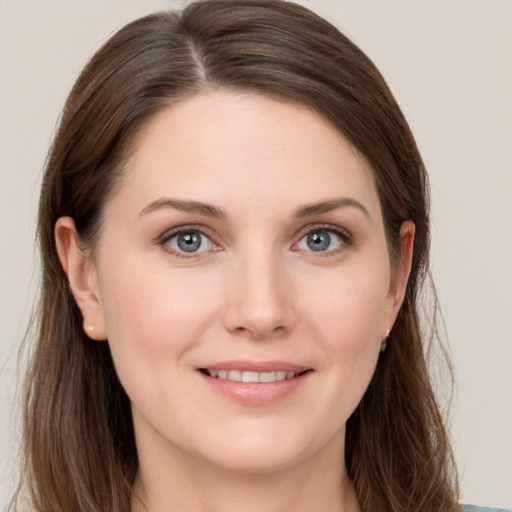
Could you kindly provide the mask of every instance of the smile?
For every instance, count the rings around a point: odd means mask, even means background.
[[[206,375],[213,378],[224,380],[247,383],[272,383],[292,379],[308,371],[298,372],[281,370],[265,372],[230,370],[201,369],[200,371]]]
[[[313,368],[284,361],[270,360],[265,361],[243,360],[239,359],[204,365],[196,368],[199,374],[203,377],[203,381],[209,385],[211,389],[230,399],[246,405],[259,406],[273,403],[293,394],[303,387],[306,382],[310,381],[309,376],[314,372]]]

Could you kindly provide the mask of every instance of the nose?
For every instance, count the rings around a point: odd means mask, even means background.
[[[291,282],[283,263],[271,250],[255,252],[249,256],[240,258],[231,266],[226,282],[228,289],[226,294],[227,300],[224,316],[224,324],[228,331],[247,335],[256,339],[272,338],[281,336],[292,328],[296,320]]]

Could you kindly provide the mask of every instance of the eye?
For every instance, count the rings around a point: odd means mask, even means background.
[[[185,230],[177,231],[167,238],[164,242],[169,248],[178,253],[183,253],[190,254],[199,253],[211,250],[217,246],[204,234],[200,231],[196,229],[187,229]]]
[[[336,230],[332,228],[316,228],[311,230],[302,237],[296,245],[297,250],[319,252],[325,252],[336,251],[349,242],[349,238],[348,235],[341,231]]]

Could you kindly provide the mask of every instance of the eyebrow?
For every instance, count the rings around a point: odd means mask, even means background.
[[[169,198],[159,198],[148,205],[139,213],[139,218],[151,212],[164,208],[171,208],[183,212],[203,215],[209,217],[226,220],[227,216],[224,210],[211,204],[189,200],[181,200]],[[358,209],[364,213],[366,217],[371,220],[369,213],[365,206],[361,203],[353,198],[342,197],[329,200],[300,206],[295,210],[294,215],[299,218],[311,216],[326,213],[338,209],[348,207],[353,207]]]
[[[151,212],[164,208],[171,208],[182,212],[202,215],[220,219],[226,219],[226,214],[222,209],[207,203],[189,200],[180,200],[169,198],[159,198],[148,205],[143,209],[139,215],[139,218]]]
[[[371,220],[370,214],[364,205],[355,199],[346,197],[342,197],[320,202],[301,206],[295,210],[295,217],[306,217],[326,213],[338,209],[348,207],[353,207],[358,209],[364,213],[367,218]]]

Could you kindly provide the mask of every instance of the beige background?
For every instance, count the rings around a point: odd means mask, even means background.
[[[465,502],[499,506],[512,506],[512,74],[512,1],[508,0],[316,0],[302,1],[334,22],[358,43],[380,67],[412,125],[431,176],[433,191],[433,255],[434,271],[443,308],[459,387],[453,407],[453,434],[462,483],[462,497]],[[88,56],[109,34],[129,20],[151,11],[176,5],[181,2],[146,0],[43,0],[0,0],[0,236],[2,253],[0,271],[0,507],[4,510],[12,489],[15,448],[19,434],[18,409],[12,407],[15,400],[17,351],[38,282],[34,245],[34,223],[41,167],[63,102],[73,82]]]

